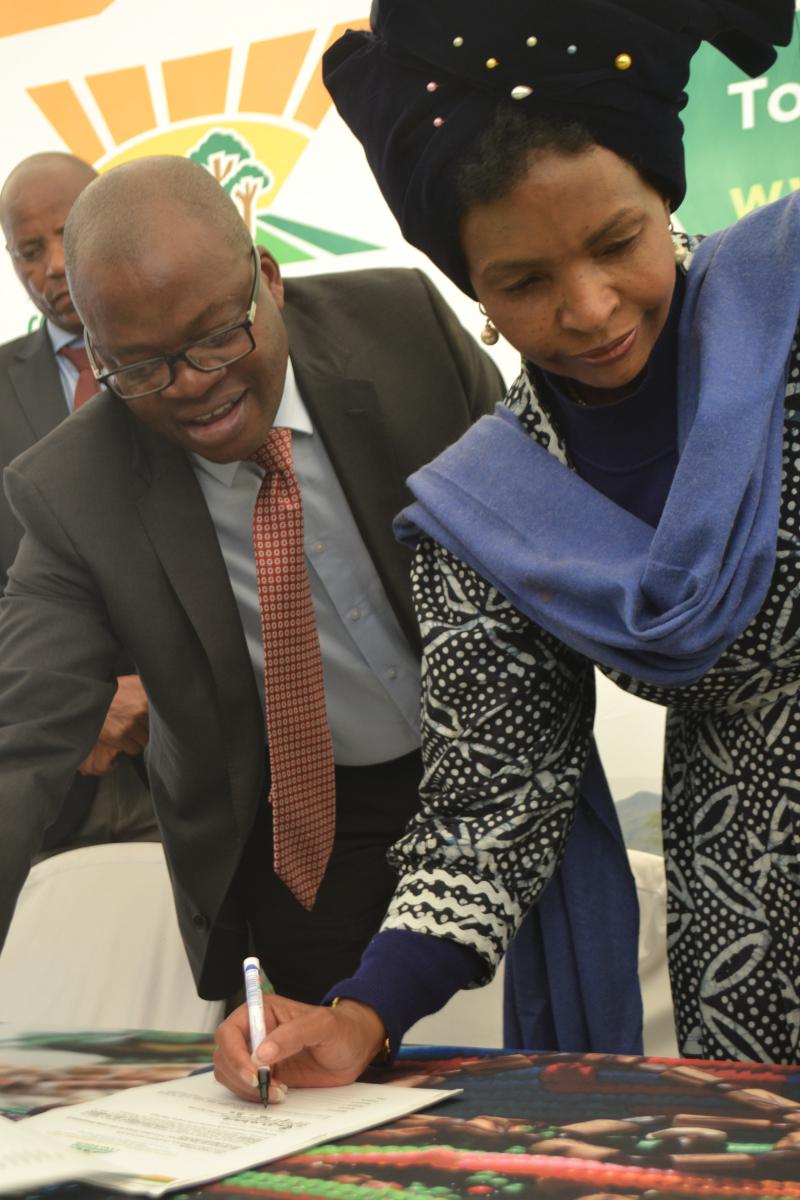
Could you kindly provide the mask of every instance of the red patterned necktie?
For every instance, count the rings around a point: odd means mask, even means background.
[[[253,537],[258,583],[265,662],[265,693],[271,780],[270,797],[273,813],[275,871],[305,908],[311,910],[331,852],[335,822],[335,785],[333,749],[326,711],[321,654],[303,548],[303,513],[299,485],[292,469],[291,430],[272,428],[264,445],[250,457],[266,471],[254,508]]]
[[[70,361],[78,369],[78,374],[73,403],[73,411],[77,411],[84,403],[97,393],[99,389],[89,363],[87,352],[84,346],[67,346],[60,347],[58,352]]]

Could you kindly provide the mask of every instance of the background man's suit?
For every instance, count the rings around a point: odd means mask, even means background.
[[[17,456],[40,440],[69,415],[54,353],[44,324],[38,330],[0,346],[0,469],[4,468]],[[3,495],[0,499],[0,588],[4,589],[9,568],[15,557],[22,530]]]
[[[68,416],[69,412],[54,351],[46,327],[42,326],[33,332],[0,346],[0,474],[11,461],[44,437]],[[70,844],[73,840],[104,840],[110,831],[112,789],[120,782],[118,777],[101,785],[97,777],[75,773],[68,797],[55,820],[45,833],[41,849],[53,850]],[[0,490],[0,593],[5,589],[9,568],[14,560],[23,531],[4,495]],[[151,826],[142,826],[140,818],[146,820],[146,796],[134,779],[122,783],[122,800],[135,797],[131,820],[135,823],[137,834],[143,830],[146,837],[158,836]],[[92,809],[97,800],[99,786],[105,787],[105,808],[92,816]],[[119,829],[127,836],[131,835],[131,827],[124,820]],[[84,825],[88,816],[91,824]]]
[[[136,421],[119,400],[103,394],[23,457],[5,474],[9,497],[26,530],[0,617],[0,933],[4,929],[43,827],[53,817],[69,776],[96,735],[112,691],[113,664],[121,648],[134,658],[152,708],[147,768],[173,877],[180,924],[201,995],[226,996],[238,985],[242,958],[247,949],[244,915],[230,890],[257,815],[266,809],[264,726],[254,676],[213,524],[186,454]],[[408,584],[409,554],[392,539],[391,519],[409,499],[403,479],[456,438],[500,397],[500,378],[425,279],[416,272],[383,271],[288,281],[285,314],[292,361],[302,397],[320,435],[400,625],[414,644],[417,637]],[[48,695],[48,713],[42,713],[41,694]]]

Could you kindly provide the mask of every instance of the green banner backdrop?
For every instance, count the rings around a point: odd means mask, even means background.
[[[728,225],[754,208],[800,189],[800,39],[796,30],[794,40],[767,74],[751,81],[716,50],[704,45],[694,59],[689,90],[690,101],[685,112],[688,188],[687,198],[677,214],[683,226],[692,232],[705,233]]]

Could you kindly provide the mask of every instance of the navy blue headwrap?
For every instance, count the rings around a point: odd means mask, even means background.
[[[375,0],[372,15],[373,32],[349,31],[324,55],[324,79],[339,112],[362,143],[374,175],[407,240],[422,250],[467,294],[473,295],[458,243],[456,167],[492,119],[499,104],[517,104],[530,111],[555,112],[583,123],[595,139],[661,182],[674,208],[686,193],[680,112],[685,105],[690,62],[701,41],[708,40],[750,76],[761,74],[775,60],[774,44],[788,44],[792,35],[795,0],[551,0],[523,3],[513,0]]]

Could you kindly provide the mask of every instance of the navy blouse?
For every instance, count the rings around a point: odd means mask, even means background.
[[[676,390],[678,328],[685,288],[685,276],[679,272],[667,321],[635,390],[623,399],[607,405],[584,406],[569,397],[559,376],[542,371],[529,364],[529,369],[535,388],[565,440],[569,456],[578,474],[604,495],[653,527],[657,526],[677,465],[677,413]]]

